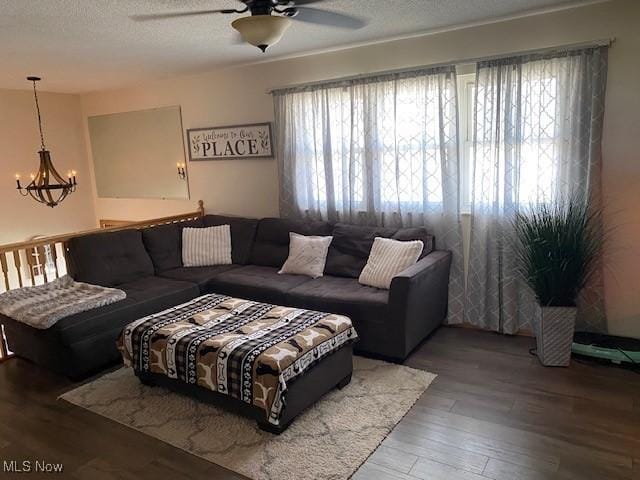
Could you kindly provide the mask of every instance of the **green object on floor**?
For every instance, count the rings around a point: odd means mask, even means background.
[[[640,364],[640,340],[628,338],[582,332],[577,332],[574,336],[574,340],[572,346],[572,353],[611,361],[616,364],[627,363],[635,365]]]

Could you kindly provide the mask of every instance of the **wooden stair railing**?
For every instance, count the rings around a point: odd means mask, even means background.
[[[101,232],[111,232],[128,229],[143,229],[158,225],[176,223],[197,219],[204,215],[204,208],[203,201],[199,200],[197,211],[176,215],[141,221],[117,221],[119,225],[33,239],[29,241],[0,245],[0,292],[49,282],[67,273],[67,245],[70,239]],[[0,360],[9,356],[2,329],[0,324]],[[111,225],[117,222],[112,220]]]

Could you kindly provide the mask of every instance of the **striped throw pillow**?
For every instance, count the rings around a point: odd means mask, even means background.
[[[411,241],[401,241],[380,237],[376,237],[366,264],[359,277],[359,283],[365,285],[383,289],[389,289],[393,278],[408,267],[415,264],[420,256],[424,246],[423,242],[419,240]]]
[[[229,225],[221,225],[204,228],[199,228],[185,227],[182,231],[182,259],[184,267],[227,265],[232,263],[231,250],[231,234]]]

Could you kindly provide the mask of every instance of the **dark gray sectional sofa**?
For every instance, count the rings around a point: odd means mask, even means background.
[[[394,229],[313,222],[301,222],[275,218],[253,219],[207,215],[195,221],[153,227],[141,230],[127,230],[76,237],[68,243],[68,272],[78,281],[119,288],[127,292],[127,298],[120,302],[65,318],[47,330],[39,330],[0,315],[0,322],[4,325],[9,347],[13,352],[44,367],[73,378],[81,378],[120,360],[114,341],[124,326],[136,319],[187,301],[202,294],[214,292],[276,304],[287,305],[347,315],[352,319],[361,339],[354,347],[357,353],[401,361],[445,319],[447,309],[448,283],[451,252],[435,250],[434,238],[423,228]],[[393,279],[390,291],[360,285],[357,279],[367,260],[373,241],[378,236],[407,240],[421,239],[426,246],[419,262]],[[205,267],[183,267],[181,256],[181,229],[186,226],[211,226],[223,224],[231,225],[233,265]],[[276,274],[288,256],[289,235],[291,231],[306,235],[333,235],[323,278],[315,279],[300,275]]]

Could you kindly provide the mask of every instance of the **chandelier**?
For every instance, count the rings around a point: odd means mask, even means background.
[[[22,196],[30,196],[35,200],[48,206],[53,208],[60,203],[71,193],[75,192],[77,187],[76,174],[74,170],[67,172],[67,181],[62,177],[54,167],[50,156],[50,152],[46,149],[45,145],[40,112],[36,87],[36,83],[42,79],[38,77],[30,76],[26,80],[33,82],[33,86],[34,96],[41,142],[41,150],[39,151],[40,163],[37,174],[31,174],[31,182],[24,188],[20,182],[20,174],[15,174],[17,189]]]

